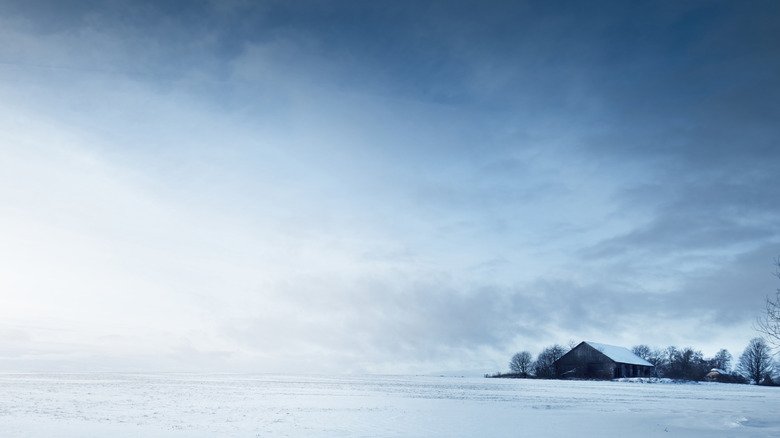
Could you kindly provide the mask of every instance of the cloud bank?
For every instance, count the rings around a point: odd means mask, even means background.
[[[326,7],[315,2],[114,2],[104,3],[6,2],[0,8],[0,87],[0,225],[1,253],[0,366],[6,369],[236,370],[270,372],[437,372],[441,370],[500,371],[514,351],[587,338],[612,344],[693,345],[711,354],[724,347],[737,354],[754,334],[750,326],[766,296],[777,288],[771,262],[780,252],[779,211],[773,191],[779,185],[778,108],[777,6],[773,2],[731,3],[498,3],[488,6],[467,2],[370,4],[344,1]]]

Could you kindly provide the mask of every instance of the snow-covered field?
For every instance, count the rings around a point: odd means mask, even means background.
[[[618,437],[780,437],[780,389],[744,385],[522,380],[407,376],[301,376],[185,374],[0,374],[0,437],[445,437],[570,437],[576,435]]]

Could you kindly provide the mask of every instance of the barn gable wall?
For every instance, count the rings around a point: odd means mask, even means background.
[[[650,377],[652,373],[652,366],[618,362],[587,343],[582,342],[556,361],[556,369],[559,377],[566,378],[578,378],[601,379],[607,380],[622,377]]]
[[[615,362],[597,350],[585,343],[581,343],[558,360],[557,365],[558,372],[561,377],[572,378],[583,378],[612,379],[614,376]]]

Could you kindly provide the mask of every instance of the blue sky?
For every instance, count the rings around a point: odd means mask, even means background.
[[[751,324],[777,286],[772,260],[780,254],[778,119],[780,115],[780,7],[774,2],[423,2],[117,1],[0,1],[0,295],[0,365],[1,369],[258,371],[263,372],[492,372],[504,369],[513,352],[583,339],[619,345],[694,346],[710,356],[723,347],[737,356],[755,334]]]

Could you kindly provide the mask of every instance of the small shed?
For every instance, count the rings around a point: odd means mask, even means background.
[[[556,367],[559,377],[570,378],[610,379],[628,377],[649,377],[653,375],[654,365],[636,355],[627,348],[591,342],[582,342],[575,347],[555,362]]]
[[[728,373],[725,370],[717,368],[712,368],[710,372],[704,376],[704,380],[712,382],[729,382],[730,380]]]

